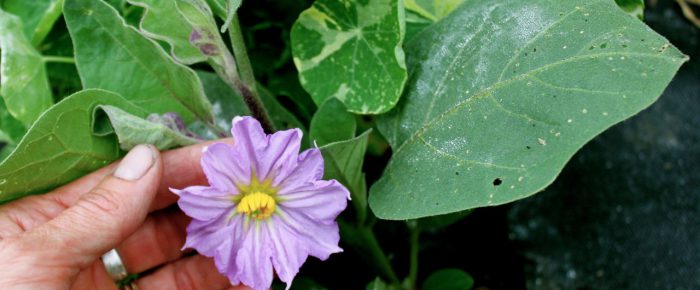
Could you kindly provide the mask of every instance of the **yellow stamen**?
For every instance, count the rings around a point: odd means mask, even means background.
[[[270,217],[274,213],[276,205],[274,198],[267,194],[259,192],[253,192],[255,193],[248,194],[243,197],[237,205],[236,210],[239,213],[247,214],[251,217],[255,218],[259,220],[264,219]]]

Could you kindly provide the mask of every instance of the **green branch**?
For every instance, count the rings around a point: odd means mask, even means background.
[[[42,60],[46,63],[51,62],[56,63],[60,63],[75,64],[75,58],[71,57],[57,56],[42,56]]]
[[[234,15],[228,30],[231,43],[240,78],[236,80],[234,84],[236,90],[239,91],[254,117],[259,121],[265,130],[269,133],[274,132],[274,126],[260,98],[257,88],[257,84],[249,57],[245,45],[237,15]]]

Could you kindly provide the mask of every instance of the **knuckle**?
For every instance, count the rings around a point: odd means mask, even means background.
[[[117,192],[113,190],[105,188],[95,188],[89,193],[84,196],[81,205],[90,212],[97,213],[114,214],[119,211],[121,207],[116,196],[117,196]]]
[[[175,285],[177,290],[193,290],[197,289],[196,280],[194,274],[195,274],[190,268],[186,267],[179,267],[174,270],[175,281]]]

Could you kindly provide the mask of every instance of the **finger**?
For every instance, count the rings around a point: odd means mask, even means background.
[[[186,226],[190,219],[180,211],[174,208],[170,208],[153,214],[130,236],[121,244],[117,247],[126,269],[130,273],[139,273],[168,262],[173,261],[181,257],[183,253],[181,249],[185,242]]]
[[[81,271],[75,279],[70,289],[73,290],[95,289],[106,290],[119,290],[116,284],[109,275],[106,270],[101,260],[96,260],[93,264]]]
[[[157,270],[151,274],[138,279],[136,283],[139,289],[144,290],[157,290],[164,289],[173,290],[196,289],[210,289],[215,290],[222,289],[226,289],[231,286],[229,280],[218,272],[212,259],[198,255],[194,255],[166,265]],[[248,289],[246,288],[237,288],[240,289]]]
[[[232,142],[231,138],[227,139],[205,142],[189,146],[163,152],[162,154],[163,166],[163,176],[156,197],[150,210],[152,211],[165,208],[174,203],[178,198],[168,190],[170,188],[180,188],[192,185],[202,185],[208,183],[202,169],[200,163],[203,148],[214,142]],[[116,163],[95,172],[64,186],[59,188],[48,194],[44,195],[45,197],[57,200],[64,204],[69,206],[73,204],[81,197],[83,193],[94,187],[106,176],[113,172]]]
[[[58,249],[67,257],[71,258],[71,264],[81,268],[88,265],[98,257],[116,246],[124,239],[133,233],[140,224],[144,221],[159,184],[162,170],[162,164],[158,151],[151,145],[138,145],[131,150],[119,164],[113,174],[107,177],[88,193],[84,195],[71,207],[52,220],[21,237],[27,242],[47,243]]]
[[[45,223],[76,203],[82,195],[88,192],[114,171],[118,162],[116,162],[46,194],[27,197],[0,207],[0,237],[5,238],[25,232]],[[201,185],[206,184],[206,178],[199,164],[201,157],[202,148],[215,141],[212,141],[164,152],[162,156],[164,167],[164,174],[155,199],[149,210],[153,211],[165,208],[174,203],[178,198],[168,190],[170,188],[181,188],[191,185]],[[218,142],[231,142],[231,139],[225,139]]]

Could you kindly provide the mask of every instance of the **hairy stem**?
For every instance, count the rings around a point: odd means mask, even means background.
[[[240,78],[236,77],[232,84],[241,95],[253,115],[262,125],[266,132],[270,133],[274,131],[274,126],[260,98],[257,88],[257,83],[254,76],[254,72],[246,49],[239,21],[237,15],[234,15],[228,30],[231,43]]]

